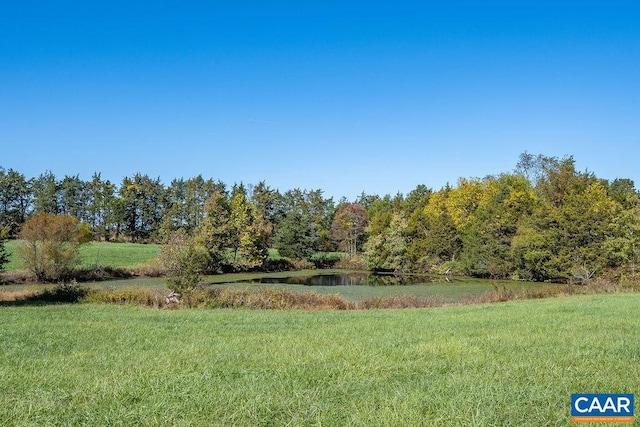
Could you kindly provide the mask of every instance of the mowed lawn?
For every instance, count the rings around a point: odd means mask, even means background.
[[[92,242],[80,246],[79,253],[80,251],[81,266],[88,267],[95,265],[106,267],[125,267],[144,264],[153,259],[159,254],[162,245],[151,244],[115,243],[109,242]],[[10,260],[4,270],[10,271],[24,268],[23,263],[18,252],[18,246],[21,242],[16,240],[7,241],[7,249],[10,254]]]
[[[222,425],[245,426],[268,425],[487,425],[563,425],[570,426],[570,393],[640,392],[640,293],[566,297],[493,304],[426,309],[347,311],[160,310],[128,306],[84,305],[0,307],[0,425]]]

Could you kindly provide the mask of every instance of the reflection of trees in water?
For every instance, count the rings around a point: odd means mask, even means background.
[[[399,286],[429,283],[434,282],[433,278],[425,276],[364,273],[356,273],[352,274],[328,274],[307,276],[276,278],[263,278],[255,280],[257,283],[270,284],[293,284],[311,286]]]
[[[367,284],[370,286],[399,286],[421,284],[434,282],[433,278],[425,276],[406,275],[384,274],[373,274],[368,276]]]

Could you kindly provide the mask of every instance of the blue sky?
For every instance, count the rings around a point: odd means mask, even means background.
[[[513,170],[521,151],[557,156],[573,155],[579,168],[605,178],[628,177],[640,185],[640,2],[347,2],[172,2],[0,1],[0,165],[34,177],[49,169],[60,177],[77,174],[88,180],[95,171],[116,182],[139,171],[168,183],[174,178],[202,175],[227,182],[256,183],[261,180],[282,191],[295,187],[324,190],[328,196],[353,198],[363,191],[378,194],[408,192],[420,183],[436,189],[461,177],[479,177]]]

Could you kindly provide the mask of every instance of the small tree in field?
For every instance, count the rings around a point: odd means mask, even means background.
[[[207,252],[205,248],[197,243],[181,229],[171,234],[166,245],[162,249],[160,255],[160,260],[168,275],[167,281],[172,290],[181,294],[187,293],[193,290],[198,283],[203,270],[208,260]]]
[[[76,218],[65,215],[54,215],[46,213],[42,213],[32,217],[23,224],[19,237],[23,240],[18,248],[27,268],[34,273],[38,281],[51,281],[66,280],[70,278],[74,269],[79,263],[78,247],[84,240],[83,231]]]

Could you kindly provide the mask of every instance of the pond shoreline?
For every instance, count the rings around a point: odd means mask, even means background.
[[[301,293],[312,291],[321,294],[335,294],[352,301],[361,301],[371,298],[384,298],[406,296],[437,298],[455,304],[463,299],[476,297],[494,292],[499,288],[510,291],[529,290],[538,290],[552,285],[533,282],[520,282],[482,279],[454,276],[453,277],[408,273],[397,275],[386,273],[376,273],[358,270],[324,269],[322,270],[306,270],[266,273],[231,273],[207,276],[203,277],[198,288],[203,290],[210,289],[233,289],[257,291],[273,289]],[[97,289],[111,290],[140,288],[145,289],[168,290],[165,277],[133,277],[121,279],[82,282],[81,286]],[[331,285],[303,284],[301,282],[310,278],[331,277],[336,275],[358,277],[360,281],[355,283],[335,283]],[[0,291],[8,293],[57,287],[57,284],[37,284],[13,284],[0,286]],[[380,283],[373,285],[365,284],[362,278],[382,278],[387,280],[400,277],[406,281],[402,284]]]

